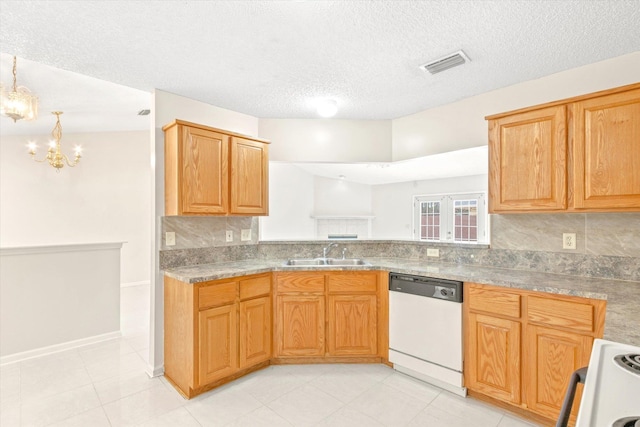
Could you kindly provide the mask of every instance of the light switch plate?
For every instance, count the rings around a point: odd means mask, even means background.
[[[427,256],[430,257],[439,257],[439,249],[437,248],[427,248]]]
[[[174,246],[176,243],[175,236],[175,232],[166,232],[165,235],[165,245],[168,246]]]
[[[227,230],[226,233],[226,242],[232,242],[233,240],[233,231],[231,230]]]
[[[251,239],[251,229],[242,229],[241,232],[241,241],[250,241]]]

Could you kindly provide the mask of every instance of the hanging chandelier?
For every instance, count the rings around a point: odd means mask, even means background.
[[[81,156],[81,147],[76,145],[74,149],[75,155],[74,160],[70,161],[68,157],[61,152],[61,146],[60,142],[62,135],[62,129],[60,121],[60,116],[63,112],[56,111],[51,113],[56,115],[56,124],[53,129],[51,134],[53,138],[50,142],[46,157],[40,160],[36,159],[36,154],[37,146],[34,142],[28,143],[29,153],[34,161],[43,162],[47,161],[51,166],[55,168],[57,172],[66,165],[73,167],[79,163]]]
[[[17,59],[15,55],[13,58],[13,82],[12,91],[8,92],[4,85],[0,85],[0,114],[11,118],[15,122],[22,119],[29,121],[36,119],[38,111],[38,98],[34,95],[24,86],[17,86]]]

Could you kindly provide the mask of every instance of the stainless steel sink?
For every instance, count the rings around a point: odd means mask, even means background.
[[[288,259],[284,264],[284,265],[291,266],[319,266],[326,265],[326,263],[324,259]]]
[[[371,264],[361,259],[351,259],[318,258],[314,259],[290,259],[284,262],[283,266],[297,266],[301,267],[306,266],[321,266],[325,267],[334,266],[367,266]]]
[[[342,266],[359,266],[370,265],[372,264],[368,263],[361,259],[328,259],[327,261],[327,265]]]

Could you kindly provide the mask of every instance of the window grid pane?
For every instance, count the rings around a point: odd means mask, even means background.
[[[454,241],[473,242],[478,242],[478,202],[475,198],[471,200],[454,200]]]
[[[440,202],[436,201],[430,201],[428,202],[421,202],[420,229],[420,240],[440,240]]]

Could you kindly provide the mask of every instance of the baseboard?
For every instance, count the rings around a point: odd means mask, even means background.
[[[155,367],[149,364],[147,364],[146,371],[147,375],[151,378],[160,376],[164,375],[164,365],[162,365]]]
[[[46,355],[60,352],[101,342],[119,338],[122,336],[120,330],[108,333],[89,337],[81,339],[58,344],[9,355],[0,357],[0,366],[18,362]]]
[[[146,281],[128,282],[121,283],[120,287],[122,288],[136,286],[149,286],[151,281],[147,280]]]

